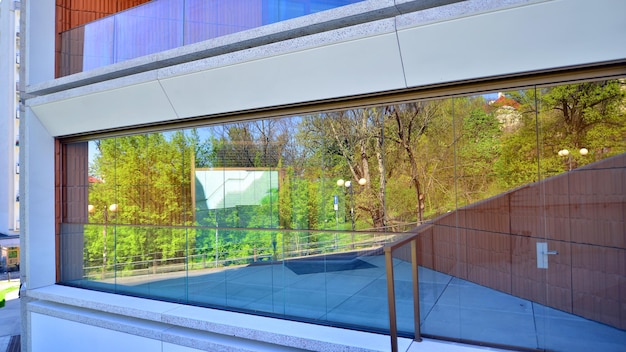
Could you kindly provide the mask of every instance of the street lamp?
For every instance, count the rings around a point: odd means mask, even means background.
[[[342,187],[342,186],[346,188],[346,194],[349,190],[350,196],[350,205],[351,203],[350,210],[352,230],[353,232],[355,229],[354,204],[354,199],[352,183],[350,180],[344,181],[343,179],[339,179],[338,181],[337,179],[337,186]],[[359,185],[364,186],[367,182],[366,178],[361,178],[357,181]]]
[[[572,156],[569,150],[565,149],[561,149],[558,153],[559,156],[568,158],[568,170],[571,171],[572,169]],[[588,149],[584,148],[580,148],[579,152],[581,156],[585,156],[589,153]]]
[[[106,266],[107,260],[107,244],[106,240],[107,234],[107,226],[109,217],[109,213],[116,213],[118,210],[118,205],[114,203],[108,206],[104,206],[103,211],[104,222],[103,227],[103,258],[102,275],[102,279],[106,278],[105,277]],[[88,211],[90,214],[94,214],[96,210],[96,207],[90,204],[88,206]]]

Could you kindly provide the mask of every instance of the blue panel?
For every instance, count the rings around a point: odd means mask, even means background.
[[[87,24],[84,28],[83,71],[85,71],[115,63],[113,54],[114,42],[113,32],[114,24],[114,17],[109,17]],[[78,33],[80,28],[71,31]]]
[[[227,1],[219,0],[187,0],[185,3],[185,44],[189,44],[214,38],[261,26],[262,24],[262,0],[231,0]]]
[[[184,2],[177,0],[158,0],[115,15],[116,63],[122,61],[178,47],[183,45],[183,8]]]
[[[264,11],[263,18],[264,24],[269,24],[286,20],[314,13],[363,1],[364,0],[264,0]]]

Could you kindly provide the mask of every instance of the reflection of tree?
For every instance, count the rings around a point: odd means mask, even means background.
[[[613,81],[588,82],[577,84],[556,86],[546,90],[541,99],[544,106],[543,114],[545,115],[546,125],[551,131],[558,131],[561,137],[557,143],[551,144],[559,150],[567,146],[574,151],[584,147],[590,150],[595,154],[616,154],[615,147],[623,147],[625,126],[624,121],[624,100],[626,96],[625,83],[620,81]],[[556,144],[561,144],[560,149]]]
[[[221,132],[213,135],[210,143],[203,143],[199,153],[203,155],[202,164],[196,163],[196,167],[225,167],[236,168],[259,167],[277,167],[279,161],[284,154],[284,149],[288,139],[287,129],[284,125],[286,120],[277,120],[270,119],[250,122],[231,124],[214,129]]]
[[[589,82],[544,88],[540,91],[532,89],[506,93],[520,103],[519,110],[523,113],[522,122],[518,129],[504,135],[502,139],[502,156],[496,163],[496,169],[499,175],[500,183],[509,187],[517,186],[538,180],[538,171],[543,177],[566,171],[569,167],[558,155],[558,151],[563,149],[578,150],[583,147],[589,149],[590,155],[584,157],[578,153],[572,153],[572,165],[576,167],[626,151],[624,140],[626,128],[624,105],[626,94],[623,81],[611,81]]]
[[[369,215],[372,227],[380,229],[386,227],[386,220],[384,202],[385,197],[386,179],[384,163],[383,136],[384,119],[381,109],[374,108],[356,109],[330,113],[312,117],[306,120],[302,127],[308,131],[322,142],[311,146],[324,149],[322,155],[326,156],[326,161],[333,170],[331,177],[336,179],[344,177],[344,173],[348,173],[355,185],[360,178],[366,179],[366,183],[362,191],[357,196],[355,193],[355,208]]]
[[[408,104],[389,106],[386,109],[386,113],[389,119],[395,122],[395,128],[390,128],[391,131],[389,139],[400,145],[400,148],[406,153],[406,161],[409,165],[408,176],[409,176],[416,195],[414,202],[417,216],[417,220],[421,223],[423,220],[423,213],[425,206],[423,189],[420,180],[420,167],[425,164],[418,165],[418,159],[415,150],[419,138],[425,133],[431,122],[434,118],[438,117],[437,105],[429,102],[417,102]]]
[[[122,137],[100,140],[98,144],[98,154],[91,169],[102,182],[90,184],[89,203],[100,209],[111,204],[117,204],[119,209],[114,216],[108,219],[108,223],[130,225],[150,225],[137,227],[115,227],[115,236],[107,236],[107,247],[116,249],[117,262],[165,258],[179,255],[187,247],[186,238],[175,230],[165,231],[152,225],[174,226],[179,225],[190,225],[192,221],[192,214],[190,178],[191,142],[180,132],[167,135],[159,133]],[[97,228],[89,239],[90,246],[87,251],[92,255],[102,254],[100,235],[101,231]],[[93,223],[104,223],[103,214],[95,211],[89,221]]]
[[[496,179],[492,163],[500,157],[500,138],[502,134],[501,125],[496,116],[485,111],[485,101],[481,98],[470,98],[468,99],[457,99],[456,107],[460,128],[456,142],[456,160],[457,198],[460,205],[470,204],[501,192],[494,185]]]
[[[140,225],[188,225],[192,223],[190,184],[191,161],[195,159],[196,167],[270,169],[278,171],[279,187],[270,191],[259,204],[221,209],[201,209],[198,224],[210,228],[197,231],[198,247],[210,254],[215,250],[215,232],[219,228],[219,244],[222,260],[236,252],[247,255],[274,254],[274,244],[284,240],[286,251],[315,250],[327,235],[308,233],[308,229],[350,230],[345,194],[336,185],[337,179],[351,180],[353,185],[357,228],[373,227],[379,229],[398,224],[420,221],[533,181],[548,174],[565,171],[567,166],[556,153],[562,149],[577,150],[584,147],[590,150],[589,156],[574,155],[573,165],[577,166],[626,151],[626,118],[624,85],[616,80],[507,92],[499,105],[489,105],[481,95],[399,104],[382,107],[360,108],[309,115],[235,123],[182,132],[149,134],[96,141],[100,153],[89,171],[104,182],[92,184],[89,202],[100,207],[115,203],[121,207],[112,222]],[[142,227],[122,229],[108,246],[118,245],[118,258],[155,253],[174,253],[184,247],[185,236],[175,232]],[[96,255],[103,240],[96,240],[102,230],[93,230],[90,255]],[[502,118],[503,101],[514,118]],[[90,222],[102,223],[101,215],[93,214]],[[333,209],[334,194],[339,198],[337,214]],[[362,188],[356,184],[361,177],[367,181]],[[254,229],[277,229],[276,233]]]

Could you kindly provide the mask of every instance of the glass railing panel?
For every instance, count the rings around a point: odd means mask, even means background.
[[[167,227],[121,226],[117,225],[116,230],[116,240],[117,254],[115,266],[116,292],[183,303],[187,303],[187,229]]]
[[[114,45],[115,63],[138,57],[178,47],[183,45],[183,12],[184,2],[176,0],[160,0],[148,3],[120,13],[115,15],[115,41]]]
[[[61,33],[61,49],[60,76],[81,72],[127,60],[242,31],[358,2],[364,0],[303,0],[231,0],[215,1],[193,0],[160,0],[150,2]]]
[[[385,262],[381,244],[377,246],[365,245],[368,240],[375,242],[381,238],[374,234],[355,234],[355,241],[352,243],[353,234],[345,233],[339,235],[339,242],[346,244],[338,253],[331,253],[326,256],[328,296],[327,320],[332,323],[346,324],[348,326],[356,326],[375,331],[386,331],[389,326],[385,269]]]
[[[392,239],[377,232],[352,234],[344,232],[223,229],[146,226],[128,226],[109,224],[63,224],[61,238],[62,258],[61,273],[62,283],[73,286],[173,302],[259,313],[268,315],[360,327],[367,330],[383,331],[387,329],[385,265],[381,247]],[[70,253],[82,253],[82,258],[72,258]]]
[[[326,10],[359,2],[363,0],[288,0],[265,0],[264,2],[264,24],[274,23]]]
[[[77,42],[74,44],[83,50],[75,53],[82,59],[81,63],[82,68],[81,70],[76,62],[76,66],[72,65],[72,73],[91,70],[92,69],[112,64],[116,62],[115,53],[115,44],[116,46],[115,33],[116,20],[115,16],[110,16],[90,23],[84,26],[62,33],[62,37],[69,34],[70,37],[77,36],[79,33],[84,35],[82,39],[82,46]],[[75,52],[73,49],[71,52]]]
[[[193,0],[185,0],[184,44],[190,44],[262,26],[263,22],[264,5],[267,1],[257,0],[239,0],[217,1]]]

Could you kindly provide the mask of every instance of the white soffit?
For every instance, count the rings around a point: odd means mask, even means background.
[[[403,59],[406,67],[406,80],[409,87],[547,69],[622,59],[626,57],[626,47],[622,38],[626,32],[626,0],[568,0],[544,2],[411,28],[398,30],[398,36]]]
[[[52,136],[61,136],[128,126],[139,125],[176,119],[177,117],[158,81],[152,81],[123,86],[120,81],[120,87],[85,94],[49,102],[38,103],[37,98],[30,101],[30,106],[41,122]],[[78,91],[94,87],[77,88]]]
[[[391,33],[279,55],[257,60],[161,79],[161,83],[177,113],[182,118],[289,104],[397,89],[406,87],[402,65],[395,33]]]

